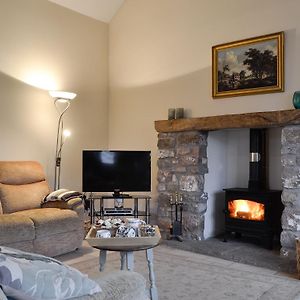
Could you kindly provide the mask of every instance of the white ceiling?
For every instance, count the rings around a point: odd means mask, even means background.
[[[85,15],[107,23],[109,23],[112,18],[125,0],[48,0],[50,1]]]

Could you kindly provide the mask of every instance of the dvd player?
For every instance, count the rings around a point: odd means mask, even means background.
[[[133,209],[131,208],[104,208],[104,215],[133,215]]]

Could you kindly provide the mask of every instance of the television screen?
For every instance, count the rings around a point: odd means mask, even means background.
[[[112,192],[116,193],[121,192],[134,192],[151,191],[151,151],[115,151],[93,150],[83,150],[82,171],[83,171],[82,178],[82,188],[83,192]]]

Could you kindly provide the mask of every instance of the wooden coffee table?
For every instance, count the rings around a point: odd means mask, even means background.
[[[138,251],[145,250],[149,273],[150,289],[150,295],[152,300],[158,300],[157,289],[155,283],[155,278],[153,264],[153,248],[159,245],[161,239],[161,235],[158,226],[155,226],[155,235],[152,237],[143,237],[121,238],[117,237],[105,238],[97,238],[96,235],[97,227],[92,227],[88,233],[86,239],[91,246],[99,250],[99,268],[100,272],[104,270],[106,259],[107,251],[116,251],[120,252],[121,270],[125,270],[126,269],[130,271],[134,270],[134,251]]]

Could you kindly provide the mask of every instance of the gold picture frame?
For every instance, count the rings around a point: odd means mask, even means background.
[[[275,33],[218,45],[212,47],[212,94],[213,98],[217,98],[248,95],[263,93],[284,92],[284,31]]]

